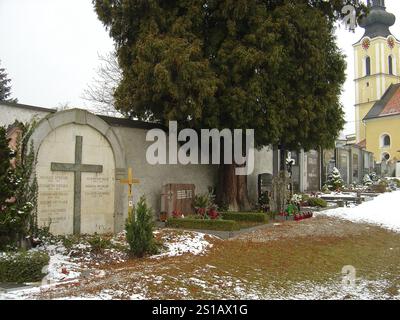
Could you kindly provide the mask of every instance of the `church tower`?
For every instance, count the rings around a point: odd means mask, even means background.
[[[391,84],[395,84],[400,83],[400,43],[391,33],[389,28],[395,24],[396,18],[393,14],[386,12],[385,0],[368,0],[368,5],[370,9],[368,16],[362,19],[359,24],[365,31],[364,35],[358,42],[353,45],[355,56],[355,87],[356,91],[355,106],[356,131],[357,143],[363,142],[366,138],[366,128],[364,119],[371,109],[382,97]]]

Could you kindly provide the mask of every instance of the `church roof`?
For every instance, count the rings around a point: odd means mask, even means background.
[[[400,84],[392,84],[387,90],[383,96],[382,99],[376,102],[364,119],[367,120],[396,115],[400,115]]]
[[[384,0],[372,0],[372,5],[370,0],[367,5],[370,7],[370,11],[366,17],[362,18],[359,22],[360,26],[365,29],[365,33],[363,37],[368,37],[373,38],[380,37],[388,37],[391,33],[389,28],[395,24],[396,19],[395,15],[386,11],[385,2]]]

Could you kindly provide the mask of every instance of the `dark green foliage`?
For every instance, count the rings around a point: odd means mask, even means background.
[[[328,204],[324,199],[313,197],[309,197],[311,198],[307,199],[307,204],[311,207],[316,207],[325,208],[329,205]]]
[[[234,221],[230,220],[210,220],[192,219],[188,219],[169,219],[167,222],[167,227],[172,228],[182,229],[197,230],[202,230],[223,231],[236,231],[240,230],[240,225]]]
[[[15,253],[4,253],[0,258],[0,282],[16,283],[37,282],[42,280],[45,275],[42,272],[45,266],[49,265],[49,257],[47,253],[43,252],[19,252]]]
[[[263,223],[267,221],[267,216],[263,213],[242,213],[230,212],[226,212],[222,214],[223,219],[226,220],[230,220],[242,222],[256,222]]]
[[[157,253],[157,245],[156,245],[153,233],[154,224],[153,219],[153,214],[151,209],[147,207],[146,201],[145,197],[141,197],[135,209],[133,214],[128,218],[126,224],[127,240],[130,247],[130,252],[135,256],[140,258],[148,254],[153,254]]]
[[[11,93],[11,88],[10,84],[11,80],[9,79],[5,69],[0,67],[0,101],[4,101],[17,102],[17,100],[15,99],[10,99]],[[0,62],[1,64],[1,60]]]
[[[0,249],[10,244],[10,240],[12,237],[12,230],[9,230],[9,226],[12,222],[13,217],[10,213],[12,204],[10,201],[16,192],[17,186],[14,182],[14,178],[12,169],[11,164],[11,160],[15,154],[9,147],[9,143],[10,139],[7,139],[6,134],[6,129],[0,126]]]
[[[29,235],[34,235],[36,228],[36,214],[37,192],[37,182],[34,174],[35,166],[35,161],[33,144],[29,145],[29,141],[34,129],[35,124],[17,124],[20,131],[20,134],[17,143],[17,149],[15,152],[15,160],[14,167],[10,169],[11,193],[7,194],[6,204],[1,212],[0,219],[0,246],[8,244],[15,245],[23,238]],[[0,200],[4,203],[2,197]]]
[[[9,143],[10,139],[7,139],[6,134],[6,130],[4,127],[0,127],[0,214],[4,211],[8,205],[7,200],[11,198],[15,190],[15,186],[12,182],[12,173],[10,160],[14,157],[14,153],[9,147]]]
[[[108,249],[113,247],[110,239],[104,237],[97,234],[94,235],[88,238],[87,241],[91,247],[91,251],[96,254],[102,253],[105,249]]]
[[[116,108],[128,116],[167,124],[169,120],[177,120],[182,127],[199,128],[254,128],[256,132],[256,145],[263,146],[274,143],[296,148],[301,147],[331,146],[344,124],[342,107],[339,102],[340,91],[345,79],[345,58],[335,43],[334,24],[343,5],[347,3],[356,4],[357,9],[361,8],[356,1],[315,1],[217,0],[191,1],[93,0],[98,17],[108,29],[115,42],[120,66],[123,71],[123,78],[115,93]]]

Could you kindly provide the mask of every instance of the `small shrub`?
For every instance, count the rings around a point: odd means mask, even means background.
[[[240,226],[234,221],[230,220],[213,220],[191,219],[170,219],[167,223],[167,227],[181,229],[205,230],[218,231],[235,231],[240,230]]]
[[[97,234],[95,234],[87,239],[88,242],[91,247],[91,251],[94,253],[99,254],[97,253],[102,253],[104,250],[112,247],[112,244],[110,239],[107,239]]]
[[[307,204],[311,207],[315,207],[326,208],[328,205],[327,201],[326,201],[323,199],[314,197],[310,197],[307,201]]]
[[[328,174],[328,179],[326,183],[327,187],[330,191],[335,191],[342,190],[344,187],[344,182],[341,176],[341,174],[339,170],[335,167],[329,175]]]
[[[223,219],[226,220],[230,220],[242,222],[255,222],[264,223],[266,220],[266,215],[263,213],[243,213],[227,212],[222,214]]]
[[[7,253],[3,253],[0,257],[0,282],[17,283],[37,282],[43,279],[43,277],[46,275],[42,273],[43,268],[48,265],[50,259],[47,253],[43,252],[39,252],[25,251],[27,252]]]
[[[152,210],[147,207],[145,196],[139,200],[134,212],[127,220],[126,224],[127,240],[130,248],[130,252],[135,256],[140,258],[143,257],[147,254],[156,254],[158,251],[157,245],[154,238],[153,231],[153,217]]]
[[[69,251],[71,251],[74,245],[76,245],[80,243],[80,237],[76,235],[72,235],[68,236],[64,236],[60,237],[62,243],[65,248]]]

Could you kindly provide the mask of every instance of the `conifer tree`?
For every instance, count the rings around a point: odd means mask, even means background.
[[[13,176],[11,164],[11,160],[14,156],[14,152],[9,148],[9,144],[10,140],[6,137],[7,132],[4,127],[0,127],[0,248],[9,243],[9,235],[10,233],[8,228],[9,222],[11,218],[9,214],[10,206],[11,206],[10,199],[15,195],[16,186],[13,182]]]
[[[17,124],[20,133],[17,142],[17,148],[14,152],[8,148],[9,139],[5,139],[5,129],[0,127],[0,213],[0,246],[9,245],[18,245],[26,237],[33,234],[36,230],[37,181],[34,174],[35,162],[33,145],[28,146],[28,142],[34,129],[34,124]],[[12,158],[16,158],[13,166],[9,163]]]
[[[0,213],[8,206],[6,201],[12,197],[15,189],[12,183],[12,175],[11,160],[14,156],[14,152],[9,148],[10,139],[7,138],[6,130],[4,127],[0,127]]]
[[[11,81],[8,77],[7,73],[6,73],[5,69],[0,67],[0,101],[6,101],[17,102],[17,100],[15,99],[10,99],[11,93],[11,87],[10,83]],[[0,63],[1,65],[1,60]]]
[[[327,186],[331,191],[340,191],[344,186],[344,182],[341,176],[341,174],[339,170],[335,167],[329,175],[328,177]]]
[[[154,238],[153,231],[154,226],[152,210],[149,208],[147,206],[145,197],[141,197],[135,209],[133,214],[128,217],[126,224],[127,240],[129,244],[131,253],[135,256],[140,258],[148,254],[152,254],[157,252],[157,249]]]

